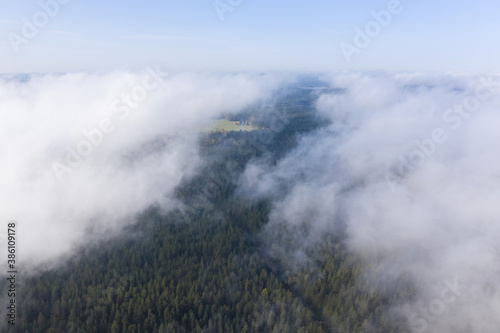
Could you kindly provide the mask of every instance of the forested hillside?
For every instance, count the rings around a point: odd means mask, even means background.
[[[314,93],[306,89],[287,95],[273,105],[276,111],[271,118],[268,113],[251,119],[259,131],[210,133],[201,137],[200,144],[206,163],[198,176],[182,184],[176,192],[184,207],[165,214],[154,206],[136,217],[138,221],[113,239],[84,248],[67,263],[58,268],[43,272],[22,281],[18,322],[14,331],[23,332],[303,332],[404,332],[405,323],[389,310],[399,300],[411,297],[411,283],[403,280],[395,281],[391,293],[382,288],[368,287],[363,278],[364,264],[346,250],[340,224],[338,234],[325,234],[323,241],[309,252],[311,260],[305,264],[292,264],[281,255],[268,251],[269,241],[285,248],[289,245],[285,226],[280,238],[270,239],[263,229],[267,222],[272,203],[270,199],[250,199],[236,193],[237,181],[247,162],[262,155],[277,160],[296,144],[297,136],[322,126],[323,122],[313,112]]]

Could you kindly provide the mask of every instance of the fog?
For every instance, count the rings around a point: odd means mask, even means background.
[[[413,332],[496,332],[500,324],[500,249],[497,244],[500,236],[500,168],[500,130],[500,76],[492,74],[428,73],[343,73],[324,75],[332,90],[321,93],[316,103],[317,113],[331,124],[300,137],[298,145],[276,163],[265,156],[249,162],[239,182],[239,193],[273,199],[273,207],[265,231],[271,238],[287,226],[297,247],[291,253],[270,244],[271,251],[286,256],[290,265],[302,265],[308,261],[307,250],[315,247],[325,234],[343,233],[348,250],[369,264],[364,278],[376,285],[406,275],[415,286],[416,298],[390,311],[406,317]],[[139,72],[81,73],[0,77],[1,173],[0,220],[17,222],[18,263],[25,268],[56,264],[83,245],[112,236],[134,221],[134,215],[151,206],[158,206],[164,213],[183,206],[174,197],[175,187],[197,174],[204,162],[198,150],[199,128],[221,114],[238,112],[253,103],[272,98],[273,92],[291,79],[287,75],[170,73],[151,67]]]
[[[193,176],[201,165],[197,143],[199,128],[222,113],[236,112],[250,104],[269,97],[284,79],[284,75],[238,74],[162,73],[160,68],[149,67],[139,72],[81,73],[49,75],[0,76],[0,133],[2,145],[0,152],[1,202],[0,221],[17,221],[17,260],[26,275],[31,267],[56,264],[65,257],[72,255],[79,246],[110,237],[134,220],[134,215],[151,206],[158,206],[165,212],[181,206],[173,196],[174,189],[183,181]]]
[[[324,234],[337,232],[342,225],[347,234],[345,241],[349,250],[371,265],[365,277],[374,284],[407,275],[415,287],[416,298],[392,310],[394,314],[405,316],[413,332],[496,332],[500,326],[500,249],[498,243],[500,232],[500,169],[500,131],[496,130],[500,122],[500,76],[492,74],[428,73],[344,73],[329,74],[323,78],[335,90],[320,96],[316,105],[319,113],[332,124],[302,136],[297,147],[275,165],[262,158],[249,163],[240,181],[241,191],[273,198],[274,202],[269,223],[264,232],[277,236],[284,224],[292,233],[297,249],[287,256],[300,265],[307,261],[306,250],[315,246]],[[299,232],[301,226],[306,226],[307,232]]]

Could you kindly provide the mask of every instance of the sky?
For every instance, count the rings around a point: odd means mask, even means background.
[[[157,64],[170,71],[314,71],[359,70],[484,72],[499,71],[500,46],[496,43],[500,22],[497,18],[500,2],[492,0],[482,0],[471,2],[416,0],[371,0],[360,3],[334,0],[277,0],[273,1],[251,0],[149,0],[145,1],[49,0],[25,0],[16,2],[4,1],[0,3],[0,73],[101,71],[139,69]],[[387,11],[389,7],[399,9],[391,14],[387,24],[369,24],[375,22],[372,12]],[[357,31],[366,32],[367,26],[374,29],[368,39],[356,45]],[[346,56],[346,44],[357,49]]]

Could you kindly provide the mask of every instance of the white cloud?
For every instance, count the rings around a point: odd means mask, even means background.
[[[482,75],[410,73],[388,74],[337,73],[329,78],[333,87],[346,89],[345,93],[324,94],[317,103],[321,115],[332,120],[332,125],[302,138],[297,148],[273,167],[256,161],[248,167],[242,179],[253,179],[253,190],[258,189],[263,193],[273,193],[284,184],[292,184],[286,195],[277,197],[268,230],[283,222],[291,226],[306,224],[312,230],[306,234],[297,233],[298,243],[306,250],[326,230],[332,231],[341,221],[346,224],[348,237],[346,241],[350,249],[375,264],[373,279],[382,279],[409,274],[417,283],[417,299],[401,308],[407,316],[424,322],[412,322],[412,329],[418,332],[422,323],[432,332],[454,332],[465,329],[470,332],[496,332],[500,323],[497,315],[500,308],[500,249],[497,244],[500,234],[500,205],[500,178],[499,165],[500,133],[496,128],[499,123],[500,88],[498,76]],[[445,311],[425,317],[420,307],[438,306],[447,282],[458,281],[461,294],[445,305]],[[489,90],[493,91],[469,112],[462,108],[476,96]],[[443,142],[429,144],[437,128],[447,137]],[[411,157],[419,164],[407,171],[401,161]],[[451,112],[455,105],[461,106],[456,113]],[[387,182],[387,175],[395,177],[393,182]],[[489,80],[492,84],[488,89],[483,85]],[[421,162],[416,156],[424,156]]]
[[[0,196],[2,207],[0,218],[6,224],[10,219],[18,222],[19,263],[26,265],[44,263],[61,255],[70,254],[76,244],[84,244],[104,233],[111,233],[130,222],[133,215],[154,204],[168,211],[178,205],[173,197],[173,190],[184,179],[193,175],[201,163],[198,152],[195,126],[223,112],[236,112],[245,106],[269,95],[280,83],[280,77],[268,75],[236,74],[219,75],[186,73],[165,75],[158,86],[150,76],[146,82],[151,88],[142,102],[138,102],[148,71],[138,72],[116,72],[104,74],[73,73],[61,75],[36,75],[24,81],[9,77],[0,78],[0,135],[1,139],[0,158],[3,162],[0,168],[1,181]],[[82,132],[98,129],[104,118],[113,129],[110,133],[94,134],[91,152],[88,156],[80,156],[80,163],[75,163],[71,173],[63,173],[60,182],[53,169],[54,161],[67,168],[68,149],[78,151],[79,144],[90,141]],[[146,150],[146,144],[156,141],[159,149]],[[133,107],[126,107],[128,95],[132,95]]]

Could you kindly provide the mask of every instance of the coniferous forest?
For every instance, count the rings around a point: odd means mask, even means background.
[[[263,156],[275,162],[293,148],[300,136],[324,126],[325,122],[315,114],[313,106],[316,96],[312,90],[296,89],[285,93],[270,106],[275,112],[260,114],[251,109],[240,113],[235,120],[253,123],[259,131],[215,131],[203,134],[199,141],[202,156],[207,161],[197,176],[183,182],[175,193],[182,206],[167,213],[153,206],[135,217],[135,222],[110,239],[99,241],[82,248],[68,260],[57,267],[41,271],[23,280],[20,289],[18,323],[13,332],[124,332],[385,332],[405,332],[406,323],[389,310],[398,302],[412,297],[412,283],[403,279],[392,281],[391,288],[368,286],[363,274],[367,264],[349,252],[343,242],[343,228],[340,221],[335,233],[325,234],[320,242],[307,250],[308,260],[304,263],[296,263],[287,256],[297,243],[286,226],[273,231],[266,228],[273,201],[269,198],[251,199],[237,190],[238,178],[250,160]],[[162,138],[152,146],[162,150]],[[269,244],[282,250],[272,252]],[[305,224],[299,232],[309,232]]]

